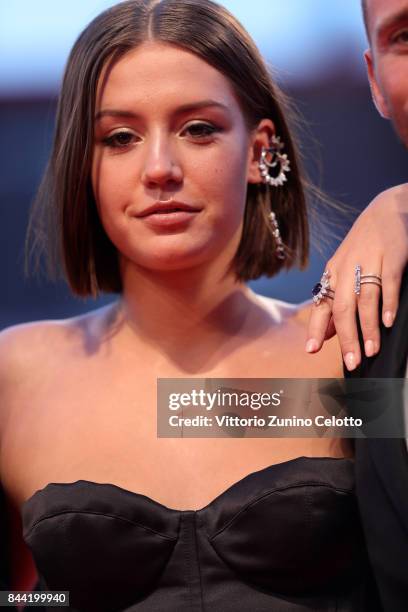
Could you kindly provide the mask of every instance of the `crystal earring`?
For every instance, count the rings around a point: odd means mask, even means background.
[[[268,184],[275,187],[282,186],[287,180],[286,173],[290,171],[290,162],[288,159],[287,154],[281,152],[284,146],[279,137],[272,136],[269,147],[262,147],[261,154],[261,158],[259,162],[259,168],[263,181]],[[275,170],[279,163],[279,172],[275,171]],[[270,173],[273,168],[274,172]]]
[[[262,178],[265,183],[275,187],[282,186],[287,180],[286,173],[290,171],[290,163],[286,154],[281,153],[284,146],[279,137],[272,136],[269,147],[262,147],[261,154],[261,159],[259,162],[259,167]],[[273,227],[273,234],[276,244],[275,254],[278,259],[284,260],[286,256],[284,244],[281,237],[278,223],[275,212],[271,211],[269,214],[269,218]],[[273,176],[270,172],[270,169],[274,169]],[[274,170],[279,165],[279,172]]]
[[[275,253],[277,258],[283,260],[286,258],[284,244],[281,237],[279,228],[275,212],[271,211],[269,214],[269,218],[273,227],[273,233],[275,240],[276,244]]]

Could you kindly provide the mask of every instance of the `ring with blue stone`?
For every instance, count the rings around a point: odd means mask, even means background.
[[[334,290],[331,289],[329,280],[330,276],[329,270],[325,270],[320,280],[320,282],[315,285],[312,291],[314,305],[319,305],[322,300],[326,298],[334,299]]]

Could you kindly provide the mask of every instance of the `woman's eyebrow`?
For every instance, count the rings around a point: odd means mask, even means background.
[[[180,106],[175,109],[174,114],[179,115],[204,108],[217,107],[227,111],[229,110],[228,106],[214,100],[209,99],[200,101],[188,103]],[[106,116],[136,119],[140,118],[140,115],[132,111],[116,109],[105,109],[97,112],[95,116],[95,122]]]

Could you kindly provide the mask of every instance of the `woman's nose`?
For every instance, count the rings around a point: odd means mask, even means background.
[[[183,176],[182,168],[179,161],[171,144],[165,139],[161,138],[157,138],[149,144],[147,149],[142,172],[142,182],[147,187],[163,186],[170,183],[181,183]]]

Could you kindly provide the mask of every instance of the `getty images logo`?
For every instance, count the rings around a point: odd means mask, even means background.
[[[283,389],[278,392],[270,393],[249,392],[243,391],[224,391],[220,389],[214,392],[207,392],[202,389],[197,391],[196,389],[186,393],[170,393],[168,405],[170,410],[175,411],[187,407],[200,407],[208,411],[212,410],[216,407],[248,407],[255,411],[265,407],[280,406]]]

